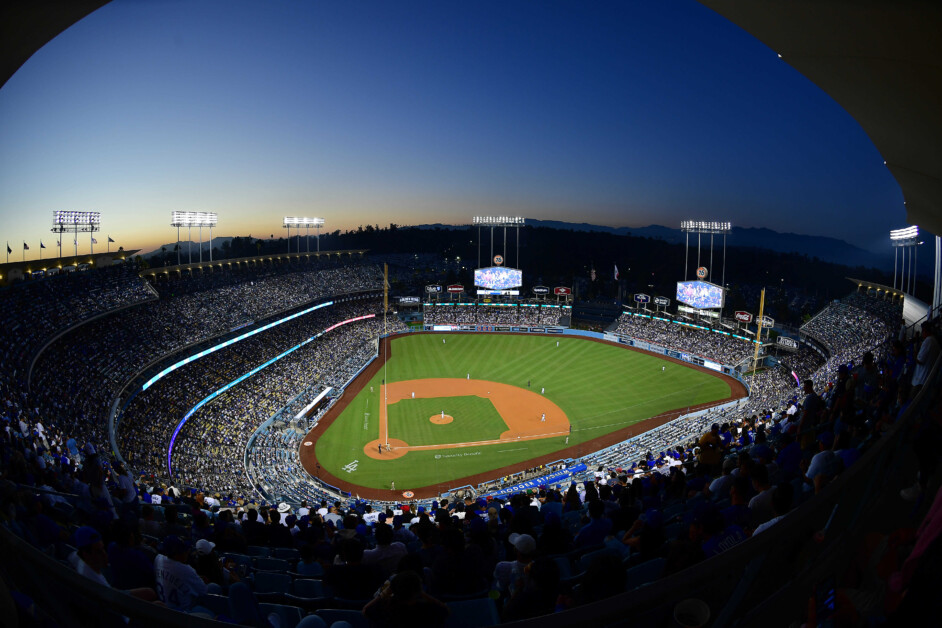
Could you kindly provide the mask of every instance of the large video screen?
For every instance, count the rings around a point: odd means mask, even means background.
[[[698,309],[703,309],[720,308],[723,306],[724,294],[723,288],[712,283],[700,281],[686,281],[677,283],[677,292],[676,297],[677,301],[684,303]]]
[[[496,266],[492,267],[482,268],[474,270],[474,284],[478,287],[494,290],[505,290],[522,286],[522,271],[517,269]]]

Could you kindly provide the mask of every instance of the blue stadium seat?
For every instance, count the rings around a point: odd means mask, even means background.
[[[291,589],[291,577],[286,574],[282,574],[269,572],[257,572],[254,577],[254,590],[256,594],[276,593],[281,594],[288,593]]]
[[[255,561],[255,566],[256,570],[263,571],[277,572],[286,573],[290,568],[290,564],[285,560],[274,558],[257,558]]]
[[[451,612],[445,624],[447,628],[476,628],[488,626],[494,626],[500,623],[500,620],[496,603],[493,598],[487,598],[464,601],[447,602],[447,605]]]
[[[616,556],[621,561],[621,554],[617,553],[617,550],[608,547],[604,547],[585,554],[579,559],[577,566],[580,572],[585,572],[594,561],[601,556],[610,555]]]
[[[229,616],[229,601],[227,596],[210,594],[204,594],[197,602],[197,606],[200,606],[212,612],[216,616],[222,615]]]
[[[259,606],[262,616],[266,617],[270,614],[274,613],[280,618],[280,628],[294,628],[300,623],[302,618],[305,614],[301,608],[280,604],[260,603]]]
[[[320,617],[329,625],[339,621],[345,621],[355,628],[370,628],[370,623],[361,612],[352,610],[336,609],[322,609],[315,612]]]
[[[305,563],[303,564],[299,563],[296,568],[296,572],[300,577],[307,578],[318,578],[324,576],[324,570],[320,563],[315,562],[313,563]]]
[[[271,549],[267,547],[255,546],[248,546],[246,549],[246,554],[249,556],[258,558],[259,557],[269,557],[271,554]]]
[[[292,548],[274,548],[273,552],[273,556],[276,558],[282,559],[290,561],[295,561],[300,559],[300,554],[299,550]]]
[[[660,577],[666,562],[666,558],[660,557],[649,560],[630,569],[626,573],[626,583],[625,590],[630,591],[636,588],[654,581]]]
[[[321,580],[313,579],[296,579],[293,583],[291,593],[296,596],[308,598],[325,597],[330,597],[329,589]]]

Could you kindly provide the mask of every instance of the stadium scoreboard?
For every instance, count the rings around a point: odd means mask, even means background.
[[[499,266],[493,266],[474,270],[474,285],[478,288],[477,295],[513,296],[519,296],[519,289],[523,283],[521,270]]]
[[[713,309],[719,309],[723,307],[725,292],[722,287],[705,281],[678,281],[677,286],[676,301],[688,305],[698,310]]]

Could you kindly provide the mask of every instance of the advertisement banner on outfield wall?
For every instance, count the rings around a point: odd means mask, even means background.
[[[547,333],[564,333],[564,328],[554,327],[550,327],[552,328],[546,328],[545,331]]]
[[[607,341],[614,342],[619,342],[619,337],[613,334],[606,333],[604,334],[603,335],[603,339]]]
[[[554,472],[545,476],[532,479],[492,493],[485,494],[484,497],[488,497],[501,498],[533,488],[541,486],[547,486],[559,483],[572,477],[574,474],[586,471],[588,467],[583,463],[579,464],[566,469]]]

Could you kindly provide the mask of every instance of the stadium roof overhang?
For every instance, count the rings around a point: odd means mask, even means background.
[[[128,258],[138,253],[139,249],[127,250],[121,249],[115,251],[75,255],[68,255],[61,257],[47,257],[43,259],[33,259],[22,261],[15,260],[0,264],[0,286],[10,285],[26,278],[33,273],[44,274],[51,269],[71,271],[87,265],[94,268],[105,267],[118,263],[122,263]]]
[[[816,84],[854,117],[873,141],[903,191],[909,223],[920,226],[937,235],[942,235],[942,115],[942,16],[942,3],[925,0],[863,0],[856,2],[840,0],[698,0],[745,30],[781,55],[782,59]]]

